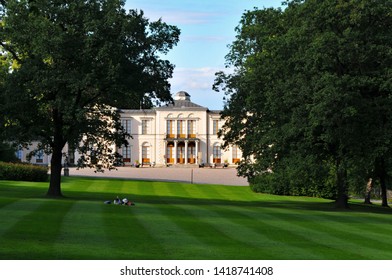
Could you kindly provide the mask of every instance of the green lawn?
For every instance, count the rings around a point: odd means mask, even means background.
[[[63,190],[67,198],[56,200],[44,198],[48,183],[0,181],[0,259],[7,259],[181,259],[392,259],[392,210],[373,206],[363,206],[359,203],[351,205],[351,209],[346,211],[336,211],[331,201],[313,198],[272,196],[253,193],[248,187],[240,187],[213,185],[194,185],[182,183],[134,181],[84,178],[64,178]],[[104,200],[113,200],[117,195],[128,198],[137,204],[133,207],[103,204]]]

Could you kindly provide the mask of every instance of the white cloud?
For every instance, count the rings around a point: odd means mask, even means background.
[[[206,67],[201,68],[175,68],[171,82],[173,89],[185,90],[212,90],[212,86],[214,82],[215,77],[215,73],[223,69],[218,68]]]
[[[215,73],[224,69],[216,67],[202,67],[200,68],[176,68],[173,74],[173,78],[170,80],[171,84],[172,92],[175,93],[179,91],[184,91],[188,92],[191,96],[191,100],[197,104],[207,107],[210,109],[222,109],[223,105],[223,93],[218,93],[212,90],[212,86],[214,82],[215,77]]]
[[[188,11],[183,10],[171,11],[164,11],[166,10],[160,11],[151,10],[145,13],[145,15],[148,18],[152,20],[157,20],[161,18],[165,22],[172,24],[182,24],[186,25],[195,24],[205,24],[210,23],[216,20],[220,15],[215,13],[206,12]]]
[[[181,37],[182,40],[192,42],[226,42],[234,38],[231,37],[229,36],[186,36],[186,35]]]

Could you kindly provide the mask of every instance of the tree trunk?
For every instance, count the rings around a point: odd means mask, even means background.
[[[387,187],[386,183],[387,173],[385,163],[385,161],[383,157],[379,159],[379,160],[377,168],[377,174],[379,178],[380,182],[381,189],[382,203],[382,207],[390,207],[388,206],[387,193]]]
[[[384,175],[380,177],[381,192],[382,198],[382,207],[389,207],[388,205],[387,194],[386,177],[385,175]]]
[[[61,182],[62,160],[62,150],[66,143],[63,136],[63,121],[62,116],[57,109],[53,110],[54,134],[52,148],[51,170],[50,183],[48,191],[46,196],[57,198],[63,197],[61,190]]]
[[[53,150],[51,162],[51,168],[50,183],[49,188],[47,194],[47,196],[56,198],[61,197],[63,196],[61,190],[61,182],[62,160],[62,147],[55,147]]]
[[[345,209],[349,208],[348,205],[348,199],[347,178],[347,171],[344,165],[338,160],[336,165],[337,169],[337,192],[338,190],[337,197],[335,203],[336,207],[341,209]]]
[[[365,197],[364,203],[367,204],[372,204],[371,199],[371,192],[373,188],[374,184],[373,179],[371,178],[369,178],[366,188]]]

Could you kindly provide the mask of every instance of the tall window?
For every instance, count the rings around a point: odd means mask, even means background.
[[[39,150],[39,152],[38,150],[35,156],[36,160],[36,163],[43,163],[43,160],[44,154],[43,150]]]
[[[149,120],[142,120],[142,134],[149,134],[149,130],[150,122]]]
[[[194,164],[195,162],[196,164],[196,155],[195,146],[193,144],[189,144],[188,149],[188,163]]]
[[[216,135],[218,134],[219,128],[219,120],[213,120],[213,134]]]
[[[125,132],[131,134],[131,119],[122,119],[121,122],[123,129],[124,127]]]
[[[174,163],[174,144],[171,143],[167,145],[166,155],[167,163]]]
[[[179,120],[177,124],[177,134],[179,138],[186,138],[186,121],[184,120]]]
[[[232,149],[232,163],[239,163],[240,161],[238,154],[238,148],[237,146],[233,146]]]
[[[16,152],[16,156],[21,162],[23,159],[23,150],[22,146],[19,146]]]
[[[221,163],[221,148],[219,143],[215,143],[217,144],[214,144],[213,149],[213,163]]]
[[[196,127],[196,121],[194,120],[188,120],[188,137],[191,138],[196,138],[196,130],[195,125]]]
[[[148,163],[150,163],[150,147],[146,142],[144,145],[143,143],[142,150],[142,162],[143,164]]]
[[[174,131],[174,124],[175,124],[174,120],[167,120],[167,137],[170,138],[175,138]]]
[[[122,149],[123,162],[126,163],[132,162],[131,161],[131,146],[123,146]]]
[[[73,148],[69,148],[68,153],[68,164],[75,164],[75,150]]]

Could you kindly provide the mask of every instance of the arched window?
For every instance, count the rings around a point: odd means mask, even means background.
[[[149,164],[151,163],[150,152],[151,154],[150,148],[151,150],[151,145],[149,143],[145,142],[144,144],[143,142],[142,149],[142,164]]]

